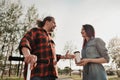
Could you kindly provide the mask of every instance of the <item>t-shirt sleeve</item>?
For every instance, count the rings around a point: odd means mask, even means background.
[[[108,63],[109,61],[109,57],[107,48],[105,47],[105,43],[102,39],[98,38],[96,38],[96,47],[101,57],[104,57],[107,61]]]

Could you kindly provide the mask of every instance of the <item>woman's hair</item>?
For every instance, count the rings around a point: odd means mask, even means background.
[[[84,29],[86,33],[89,38],[94,37],[95,37],[95,31],[92,25],[88,24],[84,24],[86,25],[83,25],[83,29]]]
[[[43,21],[39,20],[37,20],[37,26],[42,28],[44,26],[46,21],[51,21],[55,18],[51,16],[48,16],[44,18]]]
[[[90,39],[94,37],[95,37],[95,31],[92,25],[88,24],[84,24],[86,25],[82,25],[83,29],[85,30],[86,34]],[[83,46],[83,48],[86,44],[87,43],[86,39],[84,39]]]

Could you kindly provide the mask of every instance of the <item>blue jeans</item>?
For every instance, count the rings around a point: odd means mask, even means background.
[[[57,78],[49,76],[45,77],[42,77],[37,76],[33,77],[29,80],[57,80]]]

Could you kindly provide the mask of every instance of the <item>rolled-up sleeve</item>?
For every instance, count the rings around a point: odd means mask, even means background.
[[[61,55],[57,54],[56,53],[57,61],[57,62],[61,59]]]
[[[32,38],[32,32],[28,31],[30,32],[27,32],[21,40],[19,46],[20,55],[21,54],[23,54],[21,50],[24,46],[25,47],[29,49],[31,52],[31,48]]]
[[[96,46],[99,53],[101,57],[104,57],[107,61],[108,63],[109,61],[109,57],[107,48],[105,47],[105,43],[102,39],[98,38],[96,38]]]

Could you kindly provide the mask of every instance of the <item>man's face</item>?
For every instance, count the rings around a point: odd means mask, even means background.
[[[55,20],[53,18],[52,21],[50,21],[48,25],[49,27],[49,32],[53,32],[56,26]]]

